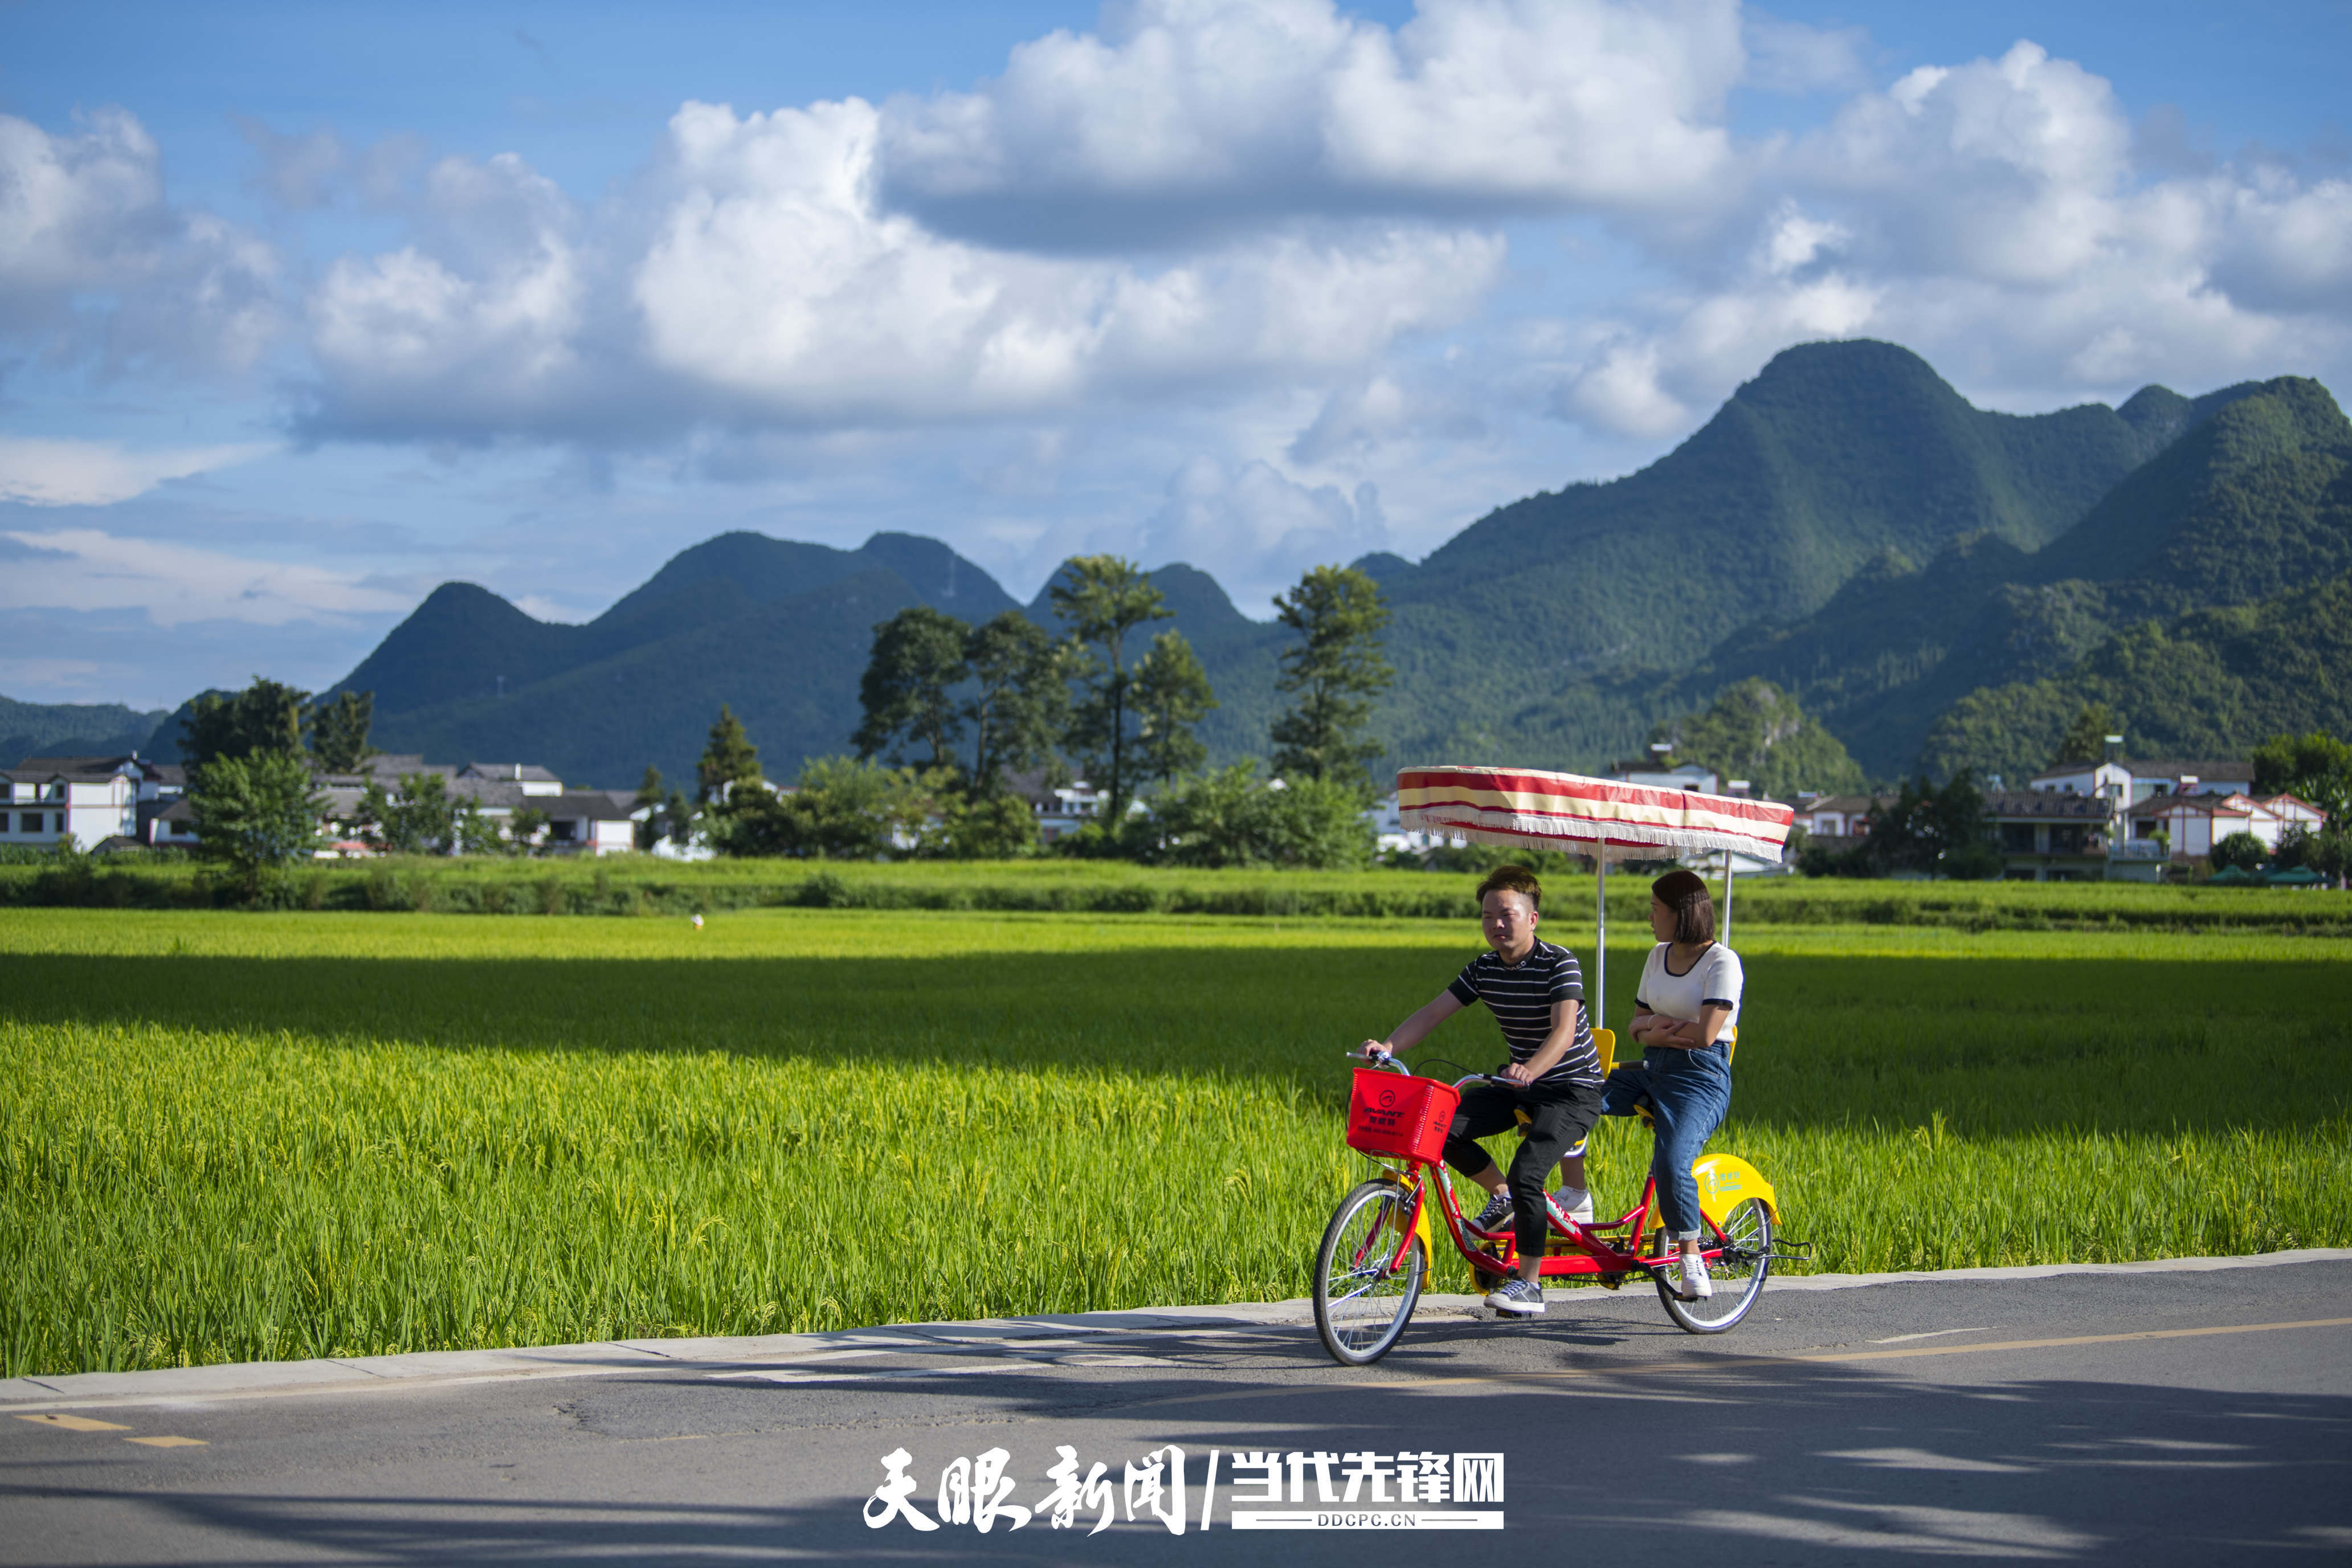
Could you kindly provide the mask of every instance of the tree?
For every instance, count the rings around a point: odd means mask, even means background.
[[[378,845],[383,852],[415,855],[443,853],[457,841],[457,806],[447,795],[447,780],[438,773],[402,775],[396,795],[388,793],[380,781],[371,780],[362,792],[360,812],[362,836]]]
[[[764,790],[747,791],[715,817],[709,835],[714,849],[731,858],[776,856],[872,858],[890,848],[894,831],[920,824],[926,799],[917,793],[912,774],[866,760],[835,757],[807,761],[793,791],[779,795]]]
[[[2270,854],[2269,847],[2253,833],[2241,830],[2223,837],[2209,852],[2209,862],[2215,872],[2233,868],[2249,872],[2260,869]]]
[[[1207,750],[1191,730],[1217,703],[1206,671],[1181,633],[1172,629],[1160,633],[1135,667],[1131,702],[1139,719],[1138,776],[1156,780],[1163,786],[1205,762]]]
[[[1256,864],[1324,869],[1360,868],[1370,863],[1377,837],[1356,787],[1338,781],[1295,780],[1270,784],[1256,778],[1257,763],[1246,759],[1227,768],[1180,780],[1155,798],[1149,824],[1139,824],[1127,835],[1144,858],[1209,868]]]
[[[2281,793],[2291,793],[2324,812],[2330,826],[2352,826],[2352,747],[2326,732],[2315,731],[2303,735],[2278,734],[2254,749],[2251,758],[2255,769],[2255,794],[2265,796]]]
[[[227,882],[247,906],[281,905],[288,895],[287,865],[311,853],[325,801],[315,790],[308,763],[294,747],[278,747],[211,757],[193,782],[188,797],[197,833],[196,855],[225,868]]]
[[[963,717],[950,693],[970,675],[966,649],[973,629],[963,620],[926,605],[914,605],[877,625],[869,659],[859,688],[865,719],[852,739],[861,759],[869,761],[887,752],[892,763],[905,763],[904,748],[919,742],[929,748],[928,766],[950,766],[954,746],[962,734]]]
[[[502,831],[497,820],[485,811],[478,799],[468,796],[458,802],[453,816],[452,843],[457,853],[463,856],[508,855],[514,852],[514,846]]]
[[[698,763],[698,804],[707,806],[729,801],[737,785],[758,785],[762,776],[756,752],[729,705],[722,704],[721,715],[709,730],[706,748]]]
[[[2105,758],[2105,736],[2121,732],[2121,721],[2104,702],[2092,702],[2083,707],[2070,723],[2053,761],[2061,763],[2101,762]]]
[[[647,816],[635,824],[633,836],[635,847],[640,852],[650,852],[659,842],[667,831],[662,814],[666,800],[664,781],[658,766],[648,764],[633,801],[633,807],[647,811]]]
[[[1955,774],[1939,791],[1923,775],[1903,785],[1895,801],[1873,805],[1866,841],[1858,847],[1870,869],[1880,875],[1905,869],[1958,879],[1979,879],[2000,874],[2001,857],[1990,842],[1982,795],[1969,772]]]
[[[373,713],[373,692],[346,691],[339,693],[331,701],[322,701],[310,709],[309,725],[311,751],[322,773],[346,776],[357,773],[368,758],[377,753],[369,742]]]
[[[215,760],[242,758],[261,752],[302,752],[301,710],[309,693],[256,676],[247,689],[226,696],[209,692],[196,699],[182,725],[182,754],[192,774]]]
[[[1367,764],[1382,753],[1382,744],[1361,734],[1371,714],[1370,698],[1391,687],[1395,675],[1380,645],[1391,615],[1372,578],[1352,567],[1321,566],[1309,570],[1288,594],[1274,598],[1278,619],[1304,639],[1282,655],[1277,689],[1297,700],[1272,726],[1274,772],[1285,778],[1343,783],[1369,797],[1373,792]]]
[[[551,820],[548,813],[539,808],[526,805],[512,811],[508,825],[509,840],[515,853],[529,856],[540,846],[541,837],[550,826]]]
[[[1668,743],[1676,762],[1693,762],[1717,771],[1725,781],[1746,778],[1759,795],[1787,800],[1801,788],[1826,794],[1858,792],[1866,787],[1863,771],[1834,735],[1803,713],[1795,700],[1772,683],[1752,678],[1722,689],[1708,709],[1652,729],[1650,742]]]
[[[1063,652],[1044,631],[1017,610],[1008,610],[972,630],[966,643],[965,659],[973,685],[972,694],[958,710],[972,734],[972,762],[968,777],[968,791],[978,799],[1000,795],[1005,772],[1035,767],[1049,761],[1068,719],[1069,703]]]
[[[1131,672],[1124,662],[1124,639],[1136,626],[1172,616],[1161,594],[1136,564],[1113,554],[1071,558],[1049,595],[1056,615],[1068,627],[1079,652],[1076,672],[1084,693],[1074,712],[1069,742],[1101,790],[1103,822],[1114,827],[1123,820],[1133,786],[1128,762]]]

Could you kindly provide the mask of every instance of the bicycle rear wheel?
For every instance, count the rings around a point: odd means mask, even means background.
[[[1755,1305],[1769,1270],[1774,1228],[1771,1213],[1760,1198],[1750,1197],[1735,1206],[1726,1216],[1715,1243],[1719,1242],[1722,1256],[1708,1265],[1715,1292],[1710,1297],[1686,1301],[1679,1298],[1666,1278],[1658,1279],[1657,1289],[1669,1317],[1685,1331],[1696,1334],[1720,1334],[1737,1325]]]
[[[1417,1235],[1411,1237],[1401,1260],[1391,1266],[1410,1219],[1410,1201],[1403,1188],[1391,1183],[1369,1180],[1349,1193],[1337,1208],[1323,1236],[1315,1261],[1313,1302],[1318,1332],[1328,1352],[1341,1364],[1364,1365],[1386,1354],[1401,1335],[1416,1305],[1428,1268],[1427,1253]]]

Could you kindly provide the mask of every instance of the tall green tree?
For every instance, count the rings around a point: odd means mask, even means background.
[[[373,695],[372,690],[363,692],[344,691],[310,708],[308,720],[310,747],[321,773],[346,776],[356,773],[369,757],[378,753],[370,743]]]
[[[1985,820],[1983,795],[1969,773],[1962,770],[1938,789],[1923,775],[1902,786],[1895,801],[1872,806],[1867,839],[1860,847],[1877,874],[1904,869],[1924,872],[1932,879],[1979,879],[1999,875],[2002,863]]]
[[[869,761],[886,752],[892,763],[905,763],[904,750],[916,743],[929,747],[928,765],[936,768],[953,765],[955,747],[962,733],[963,717],[951,691],[970,675],[966,648],[973,629],[960,618],[926,605],[914,605],[877,625],[869,659],[859,686],[864,719],[852,739],[860,757]]]
[[[1139,626],[1172,616],[1161,593],[1137,564],[1114,554],[1073,557],[1050,590],[1050,602],[1068,630],[1077,651],[1076,673],[1082,693],[1073,714],[1068,742],[1103,794],[1101,821],[1111,830],[1123,821],[1133,787],[1129,724],[1133,675],[1125,659],[1125,638]]]
[[[1370,795],[1373,791],[1367,765],[1383,752],[1382,743],[1365,735],[1374,697],[1392,685],[1395,674],[1382,649],[1381,637],[1391,616],[1373,578],[1353,567],[1320,566],[1310,569],[1290,592],[1273,600],[1280,622],[1300,635],[1300,642],[1282,654],[1277,689],[1295,698],[1294,705],[1272,725],[1273,770],[1278,776],[1343,784]]]
[[[1068,720],[1069,698],[1065,674],[1065,650],[1019,610],[1008,610],[972,629],[965,647],[965,660],[972,683],[971,693],[959,710],[973,739],[968,789],[977,800],[1000,794],[1006,771],[1032,768],[1050,761]]]
[[[1139,721],[1138,748],[1139,777],[1157,780],[1162,786],[1202,765],[1208,752],[1191,728],[1218,705],[1207,673],[1186,638],[1176,629],[1160,632],[1135,667],[1132,700]]]
[[[2251,758],[2255,769],[2255,791],[2260,795],[2291,793],[2326,813],[2330,827],[2352,826],[2352,746],[2324,731],[2315,731],[2306,734],[2277,734],[2255,748]]]
[[[289,867],[310,855],[326,800],[315,789],[309,764],[295,748],[283,746],[230,755],[214,754],[194,777],[188,798],[197,834],[196,855],[222,868],[228,886],[247,905],[264,908],[287,901]]]
[[[299,754],[302,752],[302,706],[310,693],[257,676],[246,689],[227,696],[209,692],[197,699],[182,724],[182,751],[184,763],[194,772],[217,760],[241,758],[261,752],[279,752]]]
[[[2121,733],[2121,720],[2105,703],[2095,701],[2084,705],[2070,722],[2053,759],[2053,763],[2098,763],[2105,758],[2105,737],[2112,733]]]
[[[736,785],[757,785],[762,776],[756,751],[730,705],[722,704],[721,714],[709,730],[705,750],[698,763],[698,803],[707,806],[728,800]]]
[[[647,816],[634,825],[633,835],[635,847],[640,852],[649,852],[658,844],[666,830],[662,818],[666,796],[663,777],[657,766],[648,764],[633,800],[634,808],[647,810]]]

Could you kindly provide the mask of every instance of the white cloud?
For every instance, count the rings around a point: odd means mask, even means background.
[[[201,371],[250,367],[278,332],[277,260],[268,246],[207,213],[174,207],[164,199],[159,150],[142,124],[124,110],[108,108],[84,117],[79,133],[57,137],[21,119],[0,114],[0,333],[34,342],[57,361],[99,358],[114,369],[155,360]]]
[[[575,436],[605,425],[672,431],[699,420],[819,427],[982,418],[1071,409],[1092,398],[1150,394],[1248,376],[1319,374],[1365,364],[1404,334],[1461,320],[1497,274],[1504,247],[1495,236],[1371,221],[1275,232],[1159,264],[1033,257],[943,238],[875,202],[876,110],[855,100],[751,116],[700,103],[682,108],[630,211],[583,216],[516,159],[444,163],[430,183],[441,238],[332,266],[310,302],[314,350],[323,375],[315,428],[330,434],[408,434],[443,430]]]
[[[1342,16],[1328,0],[1140,0],[1108,10],[1101,34],[1055,33],[1015,47],[1004,74],[972,92],[891,100],[883,123],[882,180],[891,201],[953,231],[1044,248],[1213,234],[1296,213],[1461,216],[1547,209],[1685,207],[1703,200],[1732,174],[1733,151],[1722,113],[1747,59],[1734,0],[1646,5],[1603,0],[1425,0],[1413,20],[1396,30]]]
[[[112,443],[0,437],[0,500],[47,506],[68,505],[103,506],[134,498],[161,483],[256,459],[278,449],[273,443],[240,444],[131,451]]]
[[[1663,436],[1688,426],[1780,347],[1799,340],[1869,333],[1913,347],[1954,378],[2000,387],[2116,394],[2158,379],[2195,390],[2229,380],[2339,365],[2352,341],[2352,191],[2339,179],[2304,184],[2280,168],[2216,166],[2168,179],[2136,167],[2132,131],[2108,82],[2025,41],[1995,58],[1912,70],[1885,90],[1857,94],[1822,132],[1796,142],[1759,174],[1757,196],[1779,193],[1754,221],[1744,259],[1718,265],[1702,251],[1680,258],[1688,288],[1627,301],[1595,329],[1559,381],[1557,411],[1605,428]]]
[[[1233,466],[1204,454],[1184,463],[1170,480],[1167,502],[1146,523],[1139,553],[1154,563],[1180,561],[1212,573],[1246,615],[1262,619],[1272,595],[1290,586],[1303,571],[1316,564],[1342,563],[1388,545],[1389,537],[1376,487],[1364,482],[1350,496],[1334,486],[1302,486],[1263,461]]]
[[[0,534],[26,551],[0,577],[0,609],[42,608],[82,611],[138,608],[160,626],[221,619],[264,626],[406,610],[415,596],[376,586],[359,575],[304,564],[258,561],[158,541],[120,537],[93,528],[47,531],[7,530]]]

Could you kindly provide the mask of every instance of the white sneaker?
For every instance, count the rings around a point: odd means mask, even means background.
[[[1678,1261],[1678,1292],[1685,1300],[1702,1300],[1710,1298],[1714,1294],[1710,1277],[1704,1258],[1685,1256]]]
[[[1590,1190],[1563,1187],[1546,1195],[1547,1205],[1554,1221],[1565,1226],[1565,1222],[1573,1221],[1589,1226],[1593,1222],[1595,1213]]]

